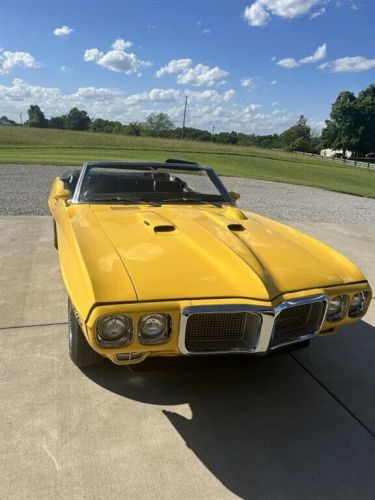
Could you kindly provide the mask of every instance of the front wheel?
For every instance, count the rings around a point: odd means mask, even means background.
[[[75,311],[70,299],[68,300],[68,326],[69,348],[69,353],[72,360],[75,365],[80,368],[84,368],[98,364],[103,361],[103,357],[101,356],[92,349],[88,343],[82,331],[76,316]]]

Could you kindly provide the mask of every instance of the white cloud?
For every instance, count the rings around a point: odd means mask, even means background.
[[[231,101],[235,98],[236,94],[235,90],[231,89],[221,94],[215,90],[211,90],[197,91],[188,91],[189,100],[192,101],[202,102],[204,101],[212,103],[227,102]]]
[[[286,58],[279,60],[276,64],[283,67],[288,69],[292,69],[300,66],[306,64],[313,64],[318,62],[324,59],[327,55],[327,44],[322,44],[324,45],[319,46],[313,54],[309,56],[302,58],[298,60],[294,58]]]
[[[353,73],[365,71],[375,68],[375,59],[370,59],[365,57],[359,56],[352,57],[348,57],[340,58],[330,62],[325,63],[319,66],[320,69],[328,69],[334,73]]]
[[[172,60],[166,65],[162,67],[156,72],[156,76],[160,77],[166,74],[178,73],[177,82],[179,84],[198,86],[210,86],[219,85],[225,83],[225,78],[230,73],[218,67],[212,67],[202,64],[193,65],[193,61],[189,58],[184,59],[176,59]]]
[[[313,55],[304,58],[299,61],[302,64],[312,64],[320,61],[325,58],[326,58],[327,54],[327,44],[323,44],[317,48]]]
[[[281,66],[288,69],[292,69],[297,67],[299,66],[299,62],[296,59],[292,58],[284,58],[277,62],[277,65]]]
[[[111,50],[105,53],[96,48],[87,49],[84,54],[84,60],[88,62],[93,62],[105,68],[115,72],[122,72],[126,74],[139,73],[144,68],[150,67],[153,63],[141,60],[132,52],[128,52],[125,50],[132,46],[132,42],[126,41],[122,39],[117,39],[112,45]]]
[[[243,15],[246,21],[252,26],[258,26],[256,27],[265,26],[270,20],[272,15],[287,19],[291,19],[308,14],[312,9],[322,3],[322,0],[257,0],[246,8]]]
[[[202,30],[202,34],[205,35],[210,35],[212,34],[212,30],[207,28],[206,28]]]
[[[226,101],[230,101],[235,98],[236,94],[236,91],[233,89],[231,89],[227,91],[223,94],[223,100]]]
[[[276,113],[261,113],[259,104],[251,104],[245,105],[235,99],[237,93],[232,89],[221,93],[214,89],[197,90],[159,89],[152,89],[147,92],[127,96],[118,89],[87,87],[79,88],[72,93],[64,93],[58,88],[53,88],[31,85],[19,79],[15,79],[9,86],[0,84],[0,105],[3,113],[12,118],[17,118],[20,113],[25,114],[30,105],[35,103],[39,105],[47,117],[56,116],[67,113],[74,106],[86,110],[92,118],[101,118],[119,121],[123,123],[138,120],[143,121],[148,114],[161,111],[167,113],[176,124],[181,124],[182,118],[184,97],[187,92],[189,99],[187,118],[187,126],[209,129],[214,125],[216,130],[235,130],[244,132],[265,134],[279,132],[296,122],[297,116],[286,111],[281,110]]]
[[[70,27],[66,25],[64,25],[60,27],[55,29],[53,32],[54,35],[62,38],[66,38],[74,31],[73,28]]]
[[[43,65],[35,59],[30,53],[26,52],[13,52],[4,50],[0,48],[0,74],[8,74],[17,66],[28,68],[39,68]]]
[[[88,87],[79,88],[75,93],[71,94],[73,98],[84,99],[92,99],[101,100],[106,99],[112,97],[116,97],[123,96],[123,92],[118,89],[102,88]]]
[[[270,85],[276,85],[278,82],[278,80],[272,80],[270,83]]]
[[[96,48],[92,48],[94,49],[87,49],[85,52],[84,56],[84,60],[87,62],[91,61],[98,62],[104,55],[104,53],[100,51]]]
[[[130,41],[126,41],[122,39],[116,39],[112,45],[112,49],[121,51],[131,47],[134,44]]]
[[[310,17],[310,19],[315,19],[325,14],[327,8],[323,7],[318,10],[312,13]]]
[[[215,67],[210,67],[206,65],[202,64],[197,64],[197,65],[178,75],[177,79],[177,83],[181,84],[199,86],[205,85],[206,86],[210,86],[219,85],[225,83],[225,78],[229,73],[222,69],[217,66]]]
[[[64,73],[68,73],[73,71],[71,67],[64,65],[62,65],[60,69],[61,72]]]
[[[166,74],[179,73],[185,71],[191,67],[193,63],[191,59],[186,58],[184,59],[176,59],[172,60],[166,65],[162,67],[155,73],[158,78]]]
[[[128,96],[126,100],[127,104],[132,105],[148,102],[173,102],[183,98],[183,94],[179,91],[174,89],[153,89],[149,91]]]
[[[254,83],[254,78],[248,77],[246,78],[242,78],[240,82],[243,87],[248,89],[249,91],[255,88],[256,86],[255,81]]]
[[[244,17],[251,26],[258,26],[256,27],[265,26],[269,21],[271,16],[268,12],[264,7],[261,2],[257,1],[246,8],[243,15]]]

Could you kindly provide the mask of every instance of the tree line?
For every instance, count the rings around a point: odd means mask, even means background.
[[[297,123],[281,134],[258,135],[254,134],[247,134],[233,131],[227,132],[212,133],[206,130],[190,127],[176,127],[167,114],[162,112],[149,114],[144,122],[135,121],[124,124],[118,121],[114,121],[98,118],[92,120],[86,111],[74,107],[66,115],[52,117],[48,120],[38,105],[34,104],[28,110],[28,119],[24,125],[30,127],[73,130],[120,134],[136,136],[147,136],[177,139],[183,137],[190,140],[213,142],[224,144],[246,146],[254,146],[264,148],[272,148],[303,151],[308,152],[318,152],[319,140],[312,136],[311,129],[307,124],[307,119],[302,115]]]
[[[184,138],[192,140],[205,141],[244,146],[254,146],[264,148],[272,148],[314,153],[319,153],[322,148],[341,149],[345,151],[349,150],[353,152],[355,156],[360,156],[367,152],[375,151],[375,85],[373,84],[357,94],[347,91],[341,92],[332,106],[330,116],[320,137],[314,135],[305,117],[301,115],[297,123],[280,134],[261,135],[240,133],[235,131],[215,133],[192,127],[176,127],[166,113],[152,113],[148,115],[144,122],[135,121],[124,124],[118,121],[114,121],[98,118],[92,120],[86,111],[74,107],[66,114],[47,119],[38,105],[31,105],[28,111],[28,119],[24,126],[43,128],[89,131],[139,136],[146,136],[170,138]]]

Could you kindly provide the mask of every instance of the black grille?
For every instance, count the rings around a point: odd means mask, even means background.
[[[186,341],[192,340],[197,341],[203,341],[230,340],[239,339],[242,337],[246,319],[246,313],[212,313],[208,314],[194,314],[190,316],[187,321],[186,334]]]
[[[325,302],[312,302],[314,303],[305,304],[287,308],[281,311],[276,320],[270,348],[273,348],[290,343],[301,341],[314,335],[318,330],[321,324],[325,310]]]
[[[311,311],[313,307],[313,304],[304,304],[304,305],[292,307],[283,310],[279,315],[276,321],[275,329],[275,333],[281,333],[287,331],[293,330],[297,328],[301,328],[308,320]]]

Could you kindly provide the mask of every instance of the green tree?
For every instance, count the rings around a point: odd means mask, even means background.
[[[48,127],[48,121],[38,105],[31,105],[27,111],[29,119],[25,122],[26,127],[27,126],[40,128],[44,128]]]
[[[311,144],[311,128],[306,125],[306,120],[302,115],[296,124],[283,132],[280,136],[280,142],[282,146],[286,149],[290,151],[296,151],[309,152]]]
[[[86,111],[80,110],[76,107],[73,107],[66,116],[66,128],[70,130],[88,130],[91,124],[91,120]]]
[[[357,101],[358,112],[360,116],[359,139],[359,149],[363,152],[368,152],[375,151],[375,85],[373,84],[358,94]]]
[[[49,128],[56,129],[64,129],[66,124],[66,115],[62,115],[64,116],[51,117],[48,122],[48,124]]]
[[[142,131],[142,123],[137,121],[132,121],[134,122],[129,122],[127,130],[128,135],[140,136]]]
[[[360,136],[361,134],[361,115],[356,96],[351,92],[345,91],[340,93],[331,109],[330,120],[326,120],[326,127],[322,132],[322,141],[323,147],[334,149],[343,149],[345,155],[346,150],[355,151],[359,151],[361,144]]]
[[[162,112],[158,113],[151,113],[146,119],[144,126],[144,128],[146,135],[161,137],[167,137],[169,133],[174,129],[174,125],[167,114]]]

